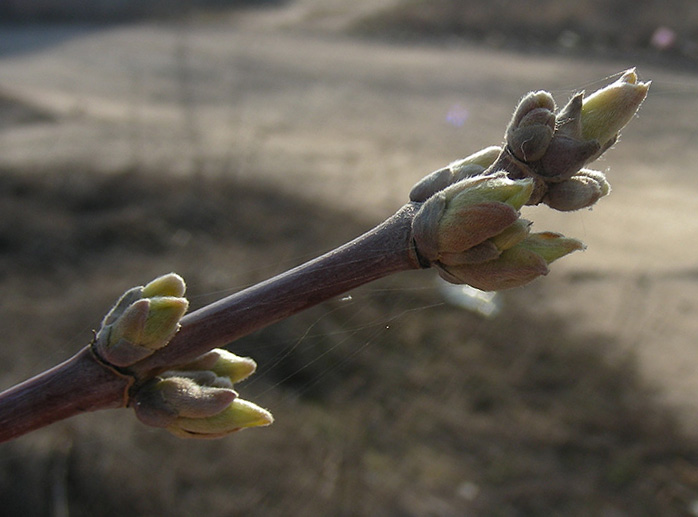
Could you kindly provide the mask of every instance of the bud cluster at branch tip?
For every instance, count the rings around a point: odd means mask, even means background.
[[[504,150],[492,166],[496,170],[506,170],[510,177],[517,178],[534,178],[534,190],[528,204],[544,203],[557,210],[570,211],[591,206],[611,191],[603,172],[584,169],[586,165],[597,159],[617,141],[620,131],[634,116],[647,95],[650,82],[639,82],[635,70],[631,69],[622,74],[617,81],[588,96],[583,93],[575,94],[565,106],[555,113],[556,107],[552,95],[543,91],[530,93],[521,100],[506,131],[506,144]]]
[[[268,411],[248,401],[240,399],[233,389],[234,384],[246,378],[256,370],[256,363],[251,359],[238,356],[224,349],[213,349],[191,362],[153,378],[137,390],[131,403],[138,418],[145,424],[166,429],[178,437],[205,439],[219,438],[244,428],[269,425],[273,422],[273,417]]]
[[[595,160],[616,142],[619,132],[634,116],[647,94],[650,82],[639,82],[634,69],[624,72],[617,81],[587,97],[582,92],[576,95],[559,111],[550,93],[543,91],[529,93],[521,100],[507,128],[504,147],[489,147],[430,174],[415,185],[410,193],[410,200],[421,205],[412,226],[417,252],[423,265],[436,267],[443,278],[454,283],[465,283],[484,290],[499,290],[522,285],[547,272],[549,263],[585,246],[581,242],[552,232],[530,233],[531,222],[519,218],[521,206],[543,203],[556,210],[569,211],[591,206],[611,191],[604,173],[583,167]]]

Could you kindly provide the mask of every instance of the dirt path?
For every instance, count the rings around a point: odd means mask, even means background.
[[[413,182],[435,168],[499,140],[515,101],[528,90],[546,88],[563,101],[576,90],[597,88],[606,77],[638,63],[618,61],[584,61],[560,57],[530,56],[463,47],[446,48],[403,46],[352,39],[327,32],[345,22],[339,1],[320,14],[301,1],[291,10],[244,16],[228,22],[199,22],[177,26],[147,24],[97,30],[57,28],[0,29],[0,97],[23,103],[37,114],[0,133],[0,166],[32,171],[58,166],[90,168],[107,173],[133,167],[185,174],[204,171],[231,174],[366,212],[377,220],[400,206]],[[536,228],[557,230],[583,239],[590,248],[556,267],[549,281],[551,294],[540,307],[575,321],[581,331],[600,330],[618,336],[623,348],[637,354],[646,379],[660,387],[666,401],[686,408],[687,421],[694,425],[698,405],[697,284],[698,210],[698,177],[692,169],[698,158],[696,115],[698,111],[698,77],[642,65],[640,76],[654,80],[649,101],[624,135],[622,144],[597,166],[611,171],[614,194],[591,212],[555,214],[533,209]]]

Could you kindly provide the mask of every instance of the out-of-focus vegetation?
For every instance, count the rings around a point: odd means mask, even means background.
[[[577,53],[632,53],[640,51],[698,59],[698,3],[684,0],[583,0],[572,2],[562,2],[555,0],[491,0],[409,0],[364,19],[355,27],[361,32],[411,39],[433,39],[456,38],[503,48],[522,50],[556,50]]]
[[[150,0],[146,2],[139,0],[4,0],[0,5],[0,21],[21,22],[115,22],[133,20],[145,17],[177,17],[201,10],[223,10],[244,7],[258,7],[272,6],[284,3],[285,0]]]

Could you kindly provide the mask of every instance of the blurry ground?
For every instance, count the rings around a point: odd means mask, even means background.
[[[641,78],[654,80],[649,101],[598,168],[609,169],[614,192],[591,212],[557,214],[535,209],[526,212],[538,229],[552,229],[583,239],[590,248],[556,265],[548,278],[500,296],[502,312],[491,320],[445,304],[430,272],[401,275],[367,287],[235,343],[233,350],[253,356],[261,365],[257,377],[241,388],[244,395],[271,409],[278,421],[269,429],[246,432],[216,443],[184,443],[139,425],[127,411],[95,414],[64,422],[2,446],[0,457],[0,504],[17,515],[125,515],[505,515],[690,515],[698,499],[698,448],[694,435],[698,361],[696,346],[698,208],[695,147],[698,80],[690,52],[691,34],[674,18],[681,47],[661,52],[641,38],[631,48],[553,45],[554,52],[513,50],[496,38],[463,38],[457,26],[430,44],[385,38],[386,34],[426,15],[401,2],[317,2],[302,0],[271,8],[197,14],[180,20],[113,26],[3,26],[0,31],[0,272],[1,386],[7,387],[66,358],[85,343],[112,299],[125,289],[172,269],[185,276],[194,308],[304,261],[361,233],[400,207],[415,180],[452,160],[499,141],[515,101],[528,90],[546,88],[562,101],[579,89],[594,90],[619,71],[637,64]],[[643,17],[651,27],[672,21]],[[558,33],[581,29],[560,22]]]

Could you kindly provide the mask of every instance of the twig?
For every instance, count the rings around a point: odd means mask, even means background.
[[[133,406],[139,419],[149,425],[166,428],[180,437],[215,438],[245,427],[270,424],[273,419],[267,411],[239,398],[231,387],[254,370],[254,363],[222,350],[211,351],[268,325],[359,286],[400,271],[434,266],[445,280],[488,290],[499,290],[523,285],[548,272],[548,264],[584,246],[581,242],[550,232],[530,233],[530,222],[519,218],[522,205],[544,203],[562,212],[591,206],[611,190],[603,173],[583,168],[615,143],[619,131],[634,115],[647,93],[649,83],[639,83],[633,69],[622,75],[618,81],[586,98],[578,93],[559,111],[548,92],[532,92],[522,99],[508,127],[505,147],[490,147],[432,173],[413,187],[409,202],[384,223],[351,242],[301,266],[207,306],[181,318],[187,307],[182,278],[168,274],[145,286],[129,289],[108,314],[94,342],[64,363],[0,394],[0,443],[76,414],[100,409]]]
[[[147,379],[160,372],[185,363],[214,348],[222,346],[275,322],[364,284],[400,271],[420,268],[411,235],[411,224],[419,204],[409,203],[382,224],[347,244],[303,265],[190,313],[181,320],[182,327],[169,344],[126,372],[103,364],[87,346],[67,361],[12,388],[0,393],[0,442],[7,441],[60,420],[86,412],[127,406],[131,388],[137,389],[136,379]]]

